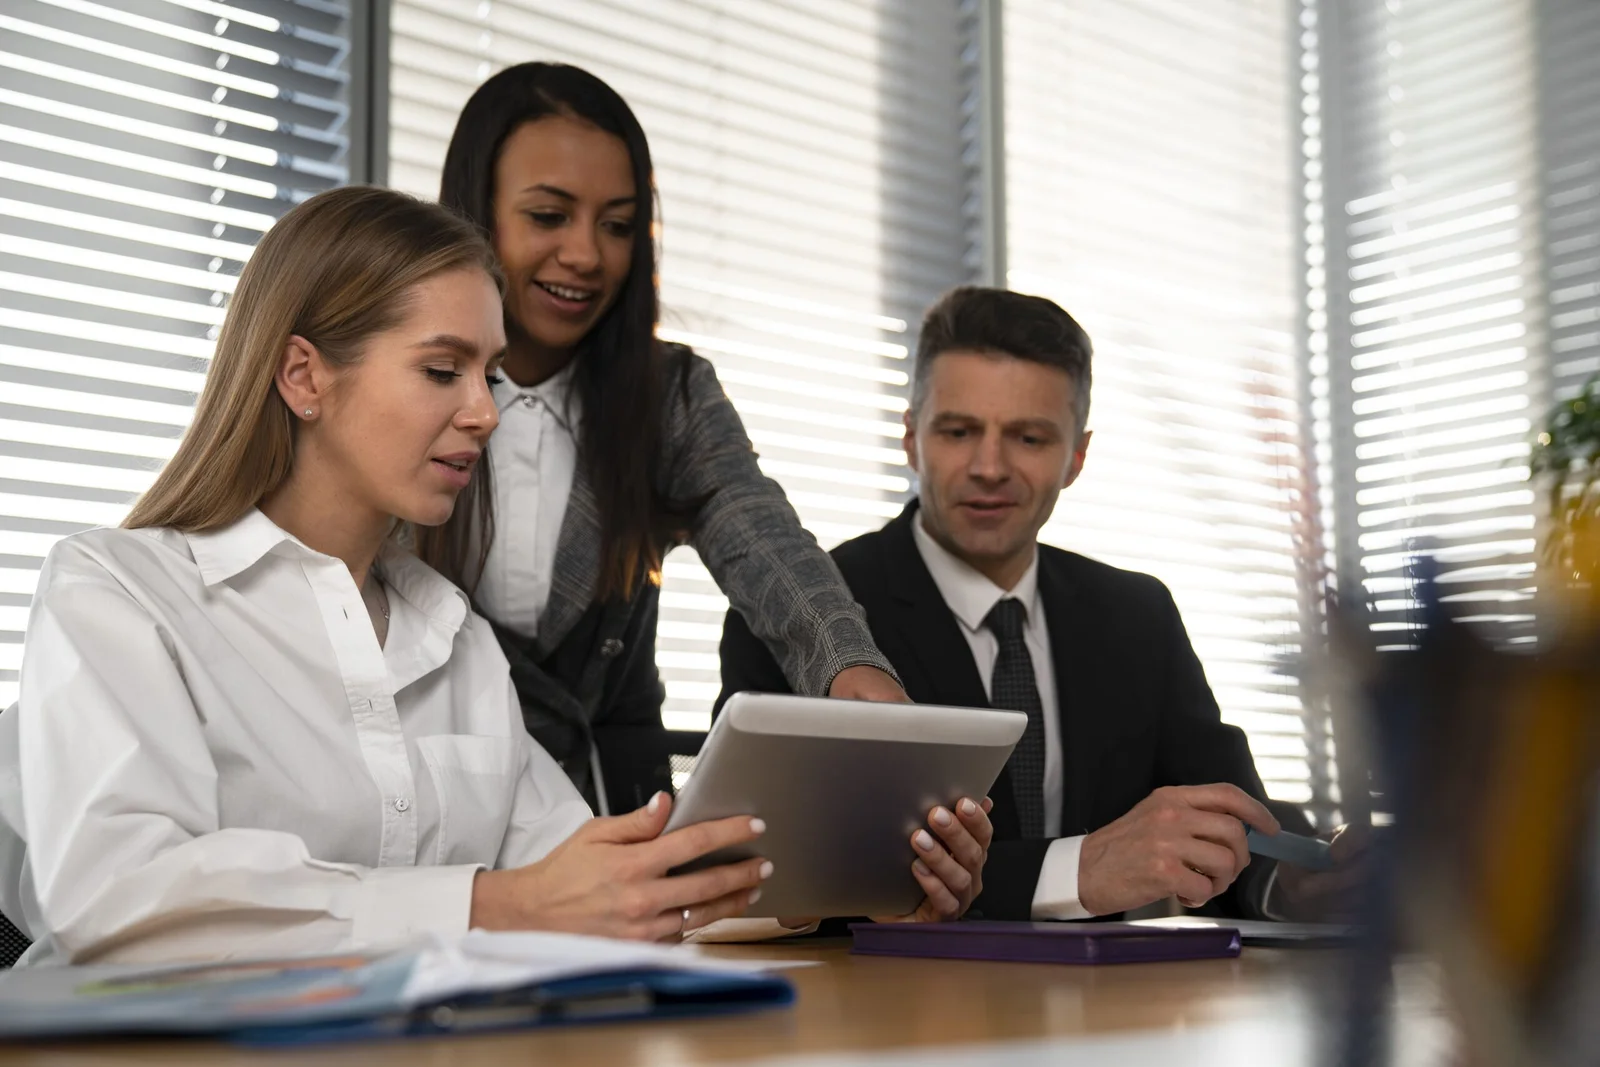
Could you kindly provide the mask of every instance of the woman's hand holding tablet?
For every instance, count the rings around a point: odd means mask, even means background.
[[[955,817],[948,808],[936,807],[929,813],[928,822],[938,839],[921,829],[911,835],[910,844],[920,856],[911,863],[912,875],[925,890],[925,898],[916,909],[902,915],[872,917],[872,921],[889,923],[953,921],[962,917],[982,891],[982,872],[994,831],[987,815],[994,805],[987,796],[980,804],[965,797],[955,805]],[[780,924],[791,929],[800,929],[819,921],[819,917],[779,918]]]
[[[954,805],[954,812],[942,806],[934,808],[927,821],[933,833],[921,828],[910,837],[918,856],[911,865],[913,875],[926,894],[920,905],[912,912],[902,916],[873,918],[879,922],[933,922],[958,920],[982,891],[982,872],[994,831],[987,816],[993,802],[987,796],[980,804],[966,797]]]
[[[488,929],[540,929],[640,940],[664,940],[718,920],[741,915],[760,895],[759,884],[773,873],[773,863],[759,857],[671,876],[668,871],[720,849],[750,844],[766,831],[761,819],[737,816],[698,823],[664,834],[673,798],[659,792],[644,806],[626,815],[591,819],[541,861],[517,869],[479,872],[473,884],[471,926]]]

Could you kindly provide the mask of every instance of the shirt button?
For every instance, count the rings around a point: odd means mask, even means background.
[[[534,406],[535,400],[533,396],[525,394],[520,398],[523,405],[530,408]]]
[[[404,813],[410,809],[410,801],[406,798],[402,797],[397,799],[392,803],[397,812]]]

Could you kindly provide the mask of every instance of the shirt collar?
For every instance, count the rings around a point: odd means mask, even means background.
[[[414,609],[423,621],[423,631],[413,640],[402,639],[401,635],[416,633],[408,628],[400,629],[408,613],[394,612],[389,639],[384,646],[384,657],[397,690],[432,672],[449,660],[457,637],[470,614],[470,604],[463,592],[407,549],[391,540],[385,543],[378,557],[380,573],[391,599],[402,601]]]
[[[185,534],[205,585],[210,586],[226,581],[250,567],[282,545],[308,552],[313,551],[274,523],[257,508],[251,508],[243,517],[228,525],[203,532]]]
[[[470,604],[464,592],[402,545],[390,540],[381,548],[378,559],[381,576],[388,588],[451,635],[460,628],[470,610]]]
[[[573,358],[566,366],[546,380],[531,386],[520,386],[503,375],[500,383],[491,387],[491,392],[500,411],[504,412],[512,403],[525,396],[534,398],[543,404],[559,418],[565,420],[573,410],[573,382],[577,360]]]
[[[251,508],[244,516],[227,526],[186,536],[203,581],[208,587],[224,582],[245,571],[269,554],[330,558],[314,550],[270,520],[259,508]],[[452,633],[462,625],[469,607],[465,593],[402,546],[390,541],[383,544],[378,557],[384,579],[390,588],[433,622]]]
[[[981,630],[989,613],[1000,600],[1012,597],[1022,602],[1030,623],[1035,619],[1037,604],[1038,553],[1036,548],[1031,562],[1012,590],[1007,591],[941,545],[925,530],[920,511],[912,519],[913,535],[916,546],[945,603],[970,633]]]

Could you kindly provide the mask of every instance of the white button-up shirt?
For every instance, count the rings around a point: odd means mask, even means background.
[[[423,933],[458,934],[467,930],[473,877],[480,867],[514,868],[541,858],[591,816],[561,768],[527,734],[497,640],[455,587],[417,559],[391,546],[378,561],[392,610],[386,644],[380,648],[362,597],[343,561],[315,552],[254,510],[230,527],[189,536],[169,529],[91,531],[59,541],[45,564],[32,610],[14,718],[26,858],[23,870],[0,872],[19,894],[34,946],[24,960],[158,960],[338,951],[402,942]]]
[[[993,669],[999,652],[998,638],[983,622],[998,601],[1010,597],[1019,600],[1025,608],[1024,641],[1030,655],[1043,711],[1045,740],[1044,804],[1045,837],[1056,838],[1047,849],[1030,910],[1034,919],[1079,919],[1091,916],[1078,899],[1078,872],[1083,836],[1060,838],[1064,782],[1060,716],[1052,653],[1044,608],[1037,588],[1038,552],[1014,588],[1007,591],[936,542],[923,526],[920,513],[912,524],[915,543],[945,603],[956,617],[975,661],[987,696],[991,695]]]
[[[577,465],[577,436],[583,412],[572,384],[575,362],[536,386],[520,387],[506,380],[492,388],[501,417],[488,452],[492,471],[495,531],[476,596],[481,609],[495,621],[528,638],[537,638],[539,620],[548,601],[557,547]]]

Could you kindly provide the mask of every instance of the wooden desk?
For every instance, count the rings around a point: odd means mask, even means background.
[[[842,940],[762,946],[727,946],[710,950],[719,954],[819,961],[819,966],[787,970],[799,993],[794,1007],[723,1019],[603,1025],[510,1034],[294,1050],[294,1064],[336,1067],[436,1065],[615,1065],[647,1067],[733,1061],[784,1054],[900,1049],[922,1046],[956,1046],[1067,1035],[1186,1027],[1256,1015],[1283,1001],[1285,991],[1336,981],[1338,956],[1328,951],[1249,949],[1237,960],[1089,967],[853,957]],[[63,1067],[67,1064],[284,1064],[286,1054],[238,1050],[211,1043],[150,1042],[121,1045],[56,1046],[0,1051],[0,1063]]]

